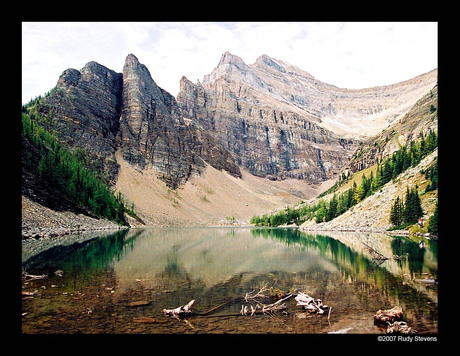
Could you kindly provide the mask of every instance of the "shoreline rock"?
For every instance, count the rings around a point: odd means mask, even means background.
[[[316,227],[312,226],[302,227],[301,225],[298,230],[305,232],[343,232],[366,233],[380,233],[385,234],[389,236],[402,236],[407,237],[411,236],[422,237],[428,239],[436,240],[437,236],[426,233],[419,233],[421,232],[412,233],[407,230],[390,230],[375,228],[354,228],[348,227],[350,228],[339,227],[327,228],[320,226]]]
[[[22,196],[22,240],[33,239],[47,238],[91,231],[118,230],[129,228],[117,224],[108,220],[95,218],[84,214],[79,214],[69,211],[58,211],[50,209],[32,200],[25,196]]]

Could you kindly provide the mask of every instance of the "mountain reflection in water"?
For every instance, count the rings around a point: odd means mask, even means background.
[[[395,238],[382,234],[333,233],[324,234],[307,234],[296,229],[282,228],[152,228],[119,231],[113,234],[46,249],[23,262],[23,268],[30,274],[48,274],[46,279],[30,281],[23,289],[27,291],[38,289],[40,294],[23,301],[23,333],[324,333],[347,329],[352,333],[376,333],[380,332],[373,324],[373,316],[378,309],[387,309],[397,305],[402,306],[407,323],[420,333],[437,333],[437,242],[427,241],[424,249],[420,249],[418,243],[402,238]],[[287,293],[304,292],[332,307],[330,316],[308,315],[295,305],[293,298],[287,301],[289,314],[275,315],[235,316],[242,308],[241,297],[268,282],[272,290]],[[221,306],[205,317],[195,316],[183,321],[164,316],[161,309],[187,304],[192,299],[196,300],[194,310],[199,314]],[[389,259],[376,259],[376,252]],[[56,270],[64,271],[61,276],[54,274]]]

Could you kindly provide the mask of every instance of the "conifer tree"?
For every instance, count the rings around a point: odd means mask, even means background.
[[[363,185],[361,184],[360,186],[355,189],[353,196],[353,200],[355,203],[355,204],[360,202],[363,198],[365,195],[365,193]]]
[[[423,210],[421,206],[421,202],[417,190],[417,186],[410,190],[407,186],[406,192],[406,196],[404,210],[404,222],[408,224],[413,224],[417,223],[419,217],[423,216]]]
[[[329,207],[326,211],[325,217],[325,221],[329,221],[333,219],[337,216],[337,199],[335,193],[332,199],[331,199],[329,203]]]
[[[403,205],[399,197],[400,196],[398,196],[395,201],[391,208],[390,215],[390,221],[393,225],[398,226],[402,225],[403,221]]]
[[[383,185],[389,182],[392,178],[393,170],[391,166],[390,161],[389,159],[386,159],[382,171],[382,183]]]
[[[324,221],[327,211],[326,207],[325,206],[321,206],[318,210],[316,214],[316,220],[315,218],[316,223],[320,223]]]
[[[428,227],[428,231],[429,233],[434,235],[438,235],[438,203],[436,203],[435,209],[433,215],[430,217]]]
[[[371,186],[371,190],[374,192],[378,190],[382,185],[382,181],[380,165],[378,165],[375,177],[372,179]]]

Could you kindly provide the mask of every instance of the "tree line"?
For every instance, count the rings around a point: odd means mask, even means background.
[[[417,188],[416,186],[412,188],[407,187],[406,192],[405,201],[403,202],[398,195],[394,203],[391,207],[390,214],[390,222],[397,227],[403,228],[406,226],[411,225],[417,223],[419,218],[423,216],[423,210],[421,206],[421,203]]]
[[[368,178],[363,172],[360,186],[354,181],[352,187],[345,191],[339,194],[334,194],[328,203],[321,198],[317,203],[310,206],[304,206],[298,209],[288,208],[271,215],[266,214],[262,216],[253,216],[250,222],[258,226],[277,226],[287,224],[295,224],[300,225],[305,221],[314,218],[317,223],[326,222],[332,220],[377,191],[384,185],[394,179],[410,167],[414,167],[419,164],[421,160],[434,150],[438,145],[438,134],[432,129],[425,135],[421,133],[418,141],[411,141],[409,146],[404,145],[391,156],[377,163],[377,169],[375,175],[372,170]],[[431,189],[437,189],[437,166],[435,171],[427,173],[433,178],[431,182]],[[342,174],[339,182],[335,185],[337,190],[345,181],[350,180],[350,175]]]
[[[39,152],[39,161],[35,172],[37,177],[51,186],[59,190],[79,206],[87,209],[96,215],[116,222],[121,225],[127,225],[125,212],[135,216],[133,203],[129,206],[120,192],[116,193],[112,192],[106,183],[84,165],[82,151],[78,149],[74,152],[70,152],[67,148],[61,145],[56,137],[36,122],[48,120],[44,116],[33,121],[26,112],[22,112],[22,136]],[[30,154],[26,154],[26,160],[31,158]]]

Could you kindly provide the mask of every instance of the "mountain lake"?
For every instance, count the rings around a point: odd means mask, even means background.
[[[400,306],[404,312],[404,321],[419,334],[437,334],[438,328],[437,241],[424,240],[424,247],[408,238],[369,233],[309,233],[290,228],[147,228],[123,230],[109,233],[70,235],[58,238],[23,241],[22,252],[23,279],[22,284],[22,334],[307,334],[347,333],[352,334],[380,334],[386,331],[374,324],[374,316],[378,310]],[[298,305],[294,297],[301,291],[328,306],[323,314],[309,312]],[[173,309],[193,301],[193,313],[184,319],[164,314],[162,309]],[[273,304],[282,297],[283,309],[262,312],[262,307]]]

